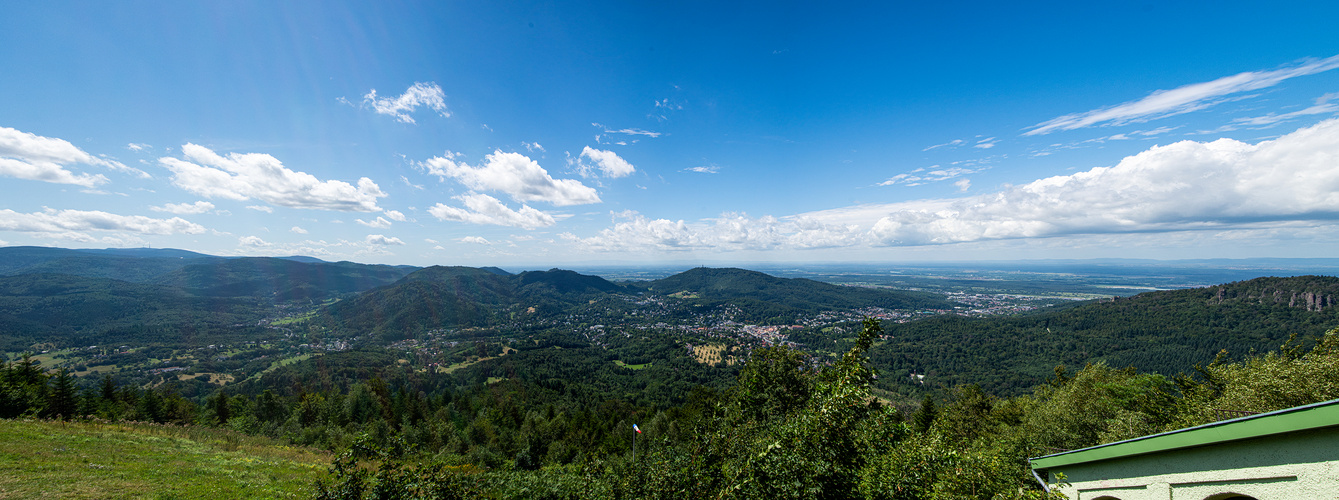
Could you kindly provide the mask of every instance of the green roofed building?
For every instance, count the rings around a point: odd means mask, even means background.
[[[1063,474],[1066,484],[1055,488],[1073,500],[1278,500],[1339,499],[1339,399],[1229,420],[1077,450],[1029,459],[1039,477],[1054,485],[1058,474]]]

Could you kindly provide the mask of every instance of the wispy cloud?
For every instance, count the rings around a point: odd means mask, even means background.
[[[915,186],[952,179],[978,172],[983,169],[974,169],[959,167],[949,167],[945,168],[937,165],[926,168],[919,168],[911,172],[895,175],[877,185],[884,186],[900,185]]]
[[[1269,127],[1302,116],[1339,113],[1339,102],[1330,102],[1339,98],[1339,92],[1325,94],[1316,99],[1315,104],[1301,110],[1280,114],[1271,113],[1262,116],[1234,119],[1232,124],[1249,127]]]
[[[1309,75],[1339,68],[1339,55],[1324,59],[1307,61],[1293,66],[1273,70],[1246,72],[1206,82],[1191,84],[1169,90],[1158,90],[1141,99],[1085,112],[1061,116],[1030,127],[1023,135],[1032,136],[1093,126],[1118,125],[1140,122],[1182,114],[1210,107],[1224,101],[1228,95],[1271,87],[1291,78]]]
[[[598,123],[592,123],[592,126],[601,129],[604,133],[609,134],[639,135],[656,138],[664,134],[663,133],[633,128],[613,129]]]
[[[959,146],[966,143],[966,141],[961,139],[957,139],[944,143],[938,144],[926,147],[921,151],[928,151],[940,148],[947,147],[954,147]]]
[[[714,174],[720,172],[720,167],[715,165],[709,165],[705,166],[701,166],[689,167],[682,170],[684,171],[702,173]]]
[[[373,109],[376,113],[392,116],[402,123],[417,123],[409,114],[421,107],[425,107],[434,110],[444,117],[450,116],[444,101],[445,95],[441,87],[433,83],[416,82],[402,94],[396,97],[379,97],[375,89],[370,90],[363,98],[363,104]]]

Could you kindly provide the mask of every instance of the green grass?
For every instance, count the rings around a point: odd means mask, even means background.
[[[197,498],[296,498],[312,496],[311,485],[329,467],[330,455],[317,450],[282,445],[275,441],[218,429],[131,423],[71,423],[25,420],[0,420],[0,498],[180,499]]]
[[[315,355],[309,353],[285,358],[272,362],[270,366],[263,370],[250,376],[246,380],[250,380],[257,379],[265,374],[273,371],[280,367],[306,360],[311,358]]]
[[[314,311],[303,314],[284,318],[271,321],[271,325],[279,326],[290,325],[304,322],[314,317],[316,313]]]
[[[636,364],[627,364],[620,360],[615,360],[614,363],[618,366],[629,369],[640,370],[648,367],[652,365],[652,363]]]

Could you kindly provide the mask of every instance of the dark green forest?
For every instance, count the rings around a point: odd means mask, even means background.
[[[865,355],[882,337],[880,324],[868,319],[851,349],[833,364],[816,366],[807,354],[787,347],[759,348],[725,386],[694,386],[678,405],[641,405],[615,396],[598,386],[553,388],[518,378],[433,389],[430,380],[385,380],[382,373],[355,371],[386,360],[348,360],[348,370],[329,369],[330,390],[309,390],[301,383],[289,394],[267,389],[254,396],[218,391],[197,405],[164,388],[125,387],[106,377],[98,387],[79,390],[64,370],[48,375],[29,358],[5,365],[0,373],[0,417],[131,419],[224,427],[342,451],[327,479],[317,485],[317,498],[763,498],[1044,498],[1021,459],[1209,422],[1223,409],[1258,413],[1339,397],[1339,328],[1314,339],[1291,338],[1277,350],[1226,363],[1224,355],[1192,369],[1199,375],[1170,377],[1097,363],[1073,371],[1056,366],[1050,379],[1027,394],[1003,399],[989,394],[978,385],[961,385],[925,398],[909,413],[870,394],[877,375]],[[610,387],[635,388],[635,380],[604,379]],[[638,449],[635,459],[631,448],[635,433]]]

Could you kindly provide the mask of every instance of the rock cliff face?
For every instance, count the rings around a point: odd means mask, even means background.
[[[1310,312],[1319,312],[1339,305],[1339,278],[1324,276],[1303,276],[1288,278],[1261,278],[1244,282],[1238,282],[1210,287],[1213,292],[1212,304],[1220,304],[1236,301],[1253,301],[1263,304],[1267,303],[1286,304],[1290,307],[1301,308]]]

